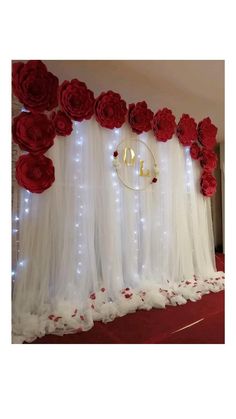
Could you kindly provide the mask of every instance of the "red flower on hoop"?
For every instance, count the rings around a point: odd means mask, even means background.
[[[32,112],[42,112],[46,110],[50,111],[58,105],[58,87],[59,83],[58,78],[48,71],[44,63],[39,60],[30,60],[25,64],[21,62],[15,63],[13,65],[12,83],[13,93],[25,107],[28,110]]]
[[[193,159],[198,160],[200,156],[201,150],[201,149],[198,144],[199,143],[195,142],[191,145],[190,150],[190,154],[192,158]]]
[[[54,143],[54,138],[56,134],[54,126],[52,122],[46,115],[41,113],[37,113],[21,112],[18,116],[14,118],[13,123],[13,139],[15,143],[17,143],[22,150],[30,152],[32,154],[36,155],[45,153]]]
[[[176,134],[179,139],[180,143],[184,146],[189,146],[191,145],[193,141],[197,140],[197,125],[194,119],[192,118],[187,114],[183,114],[177,126]]]
[[[93,92],[87,88],[86,84],[76,79],[72,79],[71,81],[64,81],[59,88],[59,99],[61,108],[72,120],[79,121],[86,120],[90,119],[94,112],[94,101],[95,101]]]
[[[138,134],[149,131],[151,128],[151,122],[154,114],[150,109],[149,110],[145,101],[141,101],[143,102],[139,102],[135,105],[136,104],[131,104],[129,105],[128,116],[128,120],[131,127],[134,132]]]
[[[204,169],[204,171],[209,171],[211,172],[216,169],[218,160],[218,158],[215,152],[214,151],[203,148],[203,149],[200,156],[200,161],[201,165]]]
[[[52,160],[48,158],[43,155],[38,156],[34,156],[30,154],[26,154],[19,157],[16,163],[16,178],[20,186],[21,186],[34,193],[41,193],[47,189],[51,186],[55,179],[54,172],[54,168]]]
[[[96,119],[102,127],[112,129],[121,127],[125,121],[125,117],[127,112],[126,103],[119,94],[112,91],[109,91],[105,93],[101,93],[98,97],[95,102],[95,115]]]
[[[172,113],[172,111],[166,108],[165,108],[161,110],[160,110],[154,115],[152,123],[153,131],[155,136],[157,140],[165,142],[170,139],[173,135],[175,131],[176,124],[175,121],[175,117]]]
[[[204,171],[201,177],[200,181],[201,191],[203,195],[207,197],[211,197],[216,191],[217,186],[217,182],[215,178],[212,174],[207,171]]]
[[[198,139],[199,141],[205,148],[212,149],[214,148],[216,144],[216,140],[217,128],[212,124],[211,120],[208,116],[198,124]]]
[[[118,155],[118,151],[116,151],[118,150],[114,151],[113,155],[115,159]]]
[[[54,112],[52,113],[51,118],[53,122],[56,132],[57,135],[62,136],[67,136],[71,134],[73,128],[72,127],[72,123],[71,119],[67,116],[67,114],[61,111],[56,112],[58,113]]]

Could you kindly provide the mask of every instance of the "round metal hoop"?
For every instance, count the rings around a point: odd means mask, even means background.
[[[139,142],[141,143],[148,149],[152,156],[154,163],[154,167],[157,166],[156,160],[153,152],[149,146],[143,141],[139,139],[132,139],[128,140],[123,140],[117,145],[117,149],[120,148],[118,147],[124,143],[127,143],[128,141]],[[129,186],[129,185],[124,182],[119,173],[118,168],[115,168],[116,170],[117,175],[121,183],[126,187],[131,190],[136,191],[143,191],[147,189],[152,183],[153,182],[148,183],[145,187],[141,188],[137,188]]]

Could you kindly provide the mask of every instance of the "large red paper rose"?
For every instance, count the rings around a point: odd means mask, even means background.
[[[67,136],[71,134],[73,128],[71,119],[67,116],[67,114],[61,111],[56,112],[58,113],[54,112],[52,113],[51,118],[53,122],[56,132],[57,135],[62,136]]]
[[[200,156],[201,150],[201,149],[197,143],[198,142],[195,142],[191,145],[190,150],[190,154],[192,158],[193,159],[198,160]]]
[[[175,121],[175,117],[172,113],[172,111],[166,108],[165,108],[161,110],[160,110],[154,115],[152,125],[154,134],[157,139],[157,140],[165,142],[170,139],[173,135],[175,131],[176,125]]]
[[[54,126],[51,120],[44,114],[36,114],[25,112],[23,112],[13,119],[13,138],[14,142],[18,144],[21,149],[35,155],[44,153],[54,144],[55,130]]]
[[[76,79],[72,79],[71,81],[64,81],[59,89],[59,98],[61,109],[72,119],[80,122],[85,119],[87,120],[90,119],[94,112],[94,101],[95,101],[93,92],[87,88],[86,84]]]
[[[210,172],[206,171],[204,171],[201,177],[200,183],[201,189],[202,194],[207,197],[211,197],[216,192],[217,182],[215,178]]]
[[[198,124],[198,139],[199,141],[205,148],[212,149],[214,148],[216,144],[216,140],[217,128],[211,122],[211,118],[207,117]]]
[[[141,101],[143,102],[139,102],[135,105],[136,104],[130,104],[129,107],[128,113],[128,117],[129,125],[130,123],[132,129],[135,133],[140,134],[143,132],[148,132],[151,128],[151,122],[154,114],[151,110],[147,108],[147,105],[145,101]]]
[[[47,189],[51,186],[55,179],[53,161],[43,155],[38,156],[34,156],[30,154],[26,154],[19,157],[16,163],[16,178],[20,186],[21,186],[34,193],[41,193]]]
[[[125,117],[127,112],[126,103],[121,97],[119,94],[112,91],[109,91],[105,93],[101,93],[95,102],[95,115],[96,119],[102,127],[111,129],[116,128],[120,128],[125,121]]]
[[[187,114],[183,114],[177,126],[177,130],[176,132],[180,142],[183,146],[190,146],[196,139],[197,141],[197,125],[194,119],[192,118]]]
[[[211,172],[216,169],[217,165],[218,158],[215,152],[214,151],[203,148],[200,157],[200,162],[205,171],[209,171]]]
[[[47,71],[47,69],[43,62],[39,60],[31,60],[25,64],[21,62],[15,63],[13,65],[13,73],[12,80],[13,92],[22,104],[23,103],[26,109],[32,112],[42,112],[46,110],[50,111],[58,105],[58,89],[59,83],[58,78],[51,73]]]

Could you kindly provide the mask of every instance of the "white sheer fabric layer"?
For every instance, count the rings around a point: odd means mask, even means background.
[[[176,137],[165,143],[156,141],[152,133],[143,134],[138,137],[152,149],[159,167],[158,183],[150,185],[145,191],[133,191],[122,185],[113,166],[113,153],[121,141],[130,138],[132,132],[127,124],[118,130],[103,129],[93,120],[75,124],[72,136],[64,138],[58,137],[47,155],[54,161],[56,181],[50,189],[40,194],[31,194],[21,188],[19,213],[13,215],[19,224],[18,241],[18,257],[13,294],[13,342],[31,341],[48,333],[62,334],[88,330],[93,326],[94,320],[111,321],[116,317],[140,309],[162,308],[169,304],[184,304],[188,299],[195,301],[210,291],[216,292],[224,288],[224,276],[222,272],[216,272],[210,201],[199,192],[200,169],[198,162],[192,161],[187,148],[182,147]]]

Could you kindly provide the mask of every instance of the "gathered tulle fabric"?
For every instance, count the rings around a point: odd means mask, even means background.
[[[140,309],[163,308],[167,305],[185,304],[187,300],[196,301],[210,291],[217,292],[224,288],[224,273],[216,272],[210,200],[200,193],[199,179],[201,170],[198,162],[191,159],[188,147],[183,147],[175,136],[165,143],[156,141],[152,132],[142,134],[137,137],[150,147],[155,156],[159,169],[158,182],[149,186],[144,191],[134,191],[127,188],[121,183],[113,166],[113,153],[120,142],[131,137],[132,131],[126,123],[122,128],[112,130],[103,128],[93,119],[75,124],[72,134],[67,137],[56,137],[54,146],[46,153],[54,162],[56,179],[52,187],[41,194],[32,194],[23,189],[19,189],[19,203],[14,196],[14,208],[13,221],[18,223],[18,231],[13,240],[17,255],[14,270],[13,305],[13,343],[29,342],[48,333],[63,334],[89,330],[96,320],[111,321],[115,318]]]

